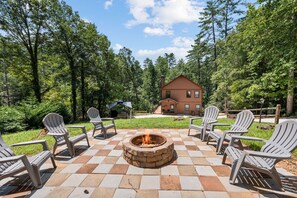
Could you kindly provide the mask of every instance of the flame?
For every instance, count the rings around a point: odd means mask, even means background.
[[[150,139],[150,134],[148,131],[146,134],[142,136],[142,144],[150,144],[151,140]]]

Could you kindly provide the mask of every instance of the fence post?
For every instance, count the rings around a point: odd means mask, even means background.
[[[281,105],[279,104],[278,103],[276,107],[275,118],[275,122],[273,123],[278,124],[279,122],[281,109]]]

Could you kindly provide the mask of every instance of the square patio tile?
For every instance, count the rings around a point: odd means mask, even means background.
[[[113,188],[117,188],[119,185],[121,181],[123,176],[121,175],[109,175],[109,174],[105,176],[99,187]]]
[[[178,166],[179,175],[184,176],[197,176],[197,173],[194,166],[182,165],[183,166]]]
[[[101,188],[96,188],[91,195],[92,198],[112,198],[114,194],[115,190],[115,188],[105,188],[99,187]]]
[[[173,198],[181,198],[181,192],[179,191],[165,191],[161,190],[160,192],[159,190],[159,198],[170,198],[168,197]]]
[[[169,166],[165,166],[161,168],[161,175],[179,175],[179,172],[177,166],[171,165],[167,165]]]
[[[114,157],[109,156],[105,157],[105,159],[101,162],[104,164],[116,164],[117,160],[118,162],[119,157]]]
[[[97,148],[96,150],[92,149],[89,149],[85,151],[82,155],[83,156],[93,156],[98,152]]]
[[[117,161],[116,160],[116,164],[128,164],[128,163],[123,157],[119,157]]]
[[[109,172],[113,166],[112,164],[101,164],[95,168],[92,173],[105,173],[105,174],[109,173]]]
[[[211,165],[223,165],[222,162],[222,158],[206,158],[206,159],[210,164]]]
[[[112,156],[119,157],[122,155],[123,151],[124,150],[112,150],[109,154],[108,156]]]
[[[76,187],[80,185],[80,184],[87,176],[87,174],[73,174],[71,175],[60,185],[63,186]]]
[[[203,189],[201,184],[198,178],[199,177],[191,176],[180,176],[180,181],[182,190],[201,190]]]
[[[196,145],[194,146],[190,145],[186,145],[187,150],[190,151],[198,151],[199,149]]]
[[[145,168],[147,169],[144,169],[144,175],[160,175],[161,173],[161,169],[159,168],[151,168],[153,169],[149,168]]]
[[[216,173],[219,177],[229,177],[231,173],[231,171],[230,167],[226,166],[212,166],[212,168]]]
[[[79,156],[72,162],[75,163],[84,164],[88,162],[92,157],[93,156],[86,155],[82,155],[84,156]]]
[[[230,197],[231,198],[240,198],[238,197],[243,198],[255,198],[253,193],[249,192],[228,192],[228,193]]]
[[[75,173],[84,165],[82,164],[70,164],[64,168],[60,173]]]
[[[174,141],[182,141],[182,138],[178,138],[174,137],[171,139]]]
[[[214,171],[211,166],[195,166],[196,170],[198,174],[198,175],[202,176],[200,175],[205,176],[217,176],[215,172]]]
[[[245,189],[243,184],[238,184],[234,185],[229,183],[229,177],[218,177],[220,181],[228,192],[249,192],[249,188],[247,186]]]
[[[45,197],[55,189],[55,187],[46,187],[44,186],[40,189],[39,189],[31,191],[31,193],[28,197],[32,198],[36,198]]]
[[[163,175],[159,178],[161,179],[160,184],[162,190],[181,190],[181,186],[180,184],[179,177],[177,176],[167,176]]]
[[[198,146],[199,150],[204,151],[212,151],[211,147],[209,146]]]
[[[113,165],[113,166],[109,173],[112,174],[126,174],[126,173],[128,169],[129,165],[120,164],[117,164]]]
[[[177,164],[182,165],[192,165],[193,163],[190,157],[178,157],[176,161]]]
[[[192,150],[188,151],[190,157],[203,157],[204,156],[201,151],[190,151]]]
[[[196,146],[196,144],[192,141],[184,141],[184,144],[190,146]]]
[[[72,193],[75,188],[73,187],[57,187],[46,196],[48,198],[66,197],[67,197]]]
[[[78,187],[77,189],[76,187],[68,197],[69,198],[75,198],[79,197],[81,198],[86,197],[90,197],[90,196],[93,192],[96,189],[92,188],[88,187],[89,188],[83,187]]]
[[[87,176],[80,185],[82,187],[98,187],[102,181],[105,175],[103,174],[91,174],[87,175]]]
[[[197,165],[210,165],[210,163],[205,159],[207,158],[201,157],[193,157],[191,158],[194,164]]]
[[[127,197],[132,198],[136,197],[136,191],[132,189],[116,189],[115,193],[113,197],[114,198],[120,198]]]
[[[130,165],[129,166],[127,173],[128,174],[130,174],[143,175],[144,171],[144,169],[142,168],[137,167]]]
[[[218,178],[219,177],[209,176],[200,176],[199,178],[203,187],[205,191],[226,191],[225,187],[223,185]]]
[[[224,192],[217,192],[209,191],[205,191],[204,194],[206,198],[219,198],[217,197],[224,198],[229,198],[229,197],[228,193]]]
[[[177,152],[179,150],[183,151],[184,149],[184,151],[188,149],[183,145],[174,145],[174,148]]]
[[[106,145],[102,148],[108,150],[113,150],[114,149],[116,145]]]
[[[158,190],[137,190],[136,197],[137,198],[159,198],[159,194]]]
[[[205,197],[203,192],[201,191],[181,191],[182,198],[203,198]]]
[[[96,154],[96,156],[106,156],[112,151],[110,150],[104,150],[103,149],[99,150]]]
[[[53,174],[50,178],[45,184],[45,186],[59,186],[72,174],[68,173],[56,173],[58,174]]]
[[[124,175],[119,186],[121,188],[128,188],[139,189],[140,185],[141,179],[142,176],[138,175]]]
[[[91,164],[98,164],[102,163],[102,161],[106,158],[103,156],[94,156],[86,163]]]
[[[160,176],[142,176],[140,187],[140,189],[160,189]]]
[[[88,174],[92,173],[92,171],[99,165],[95,164],[87,164],[83,165],[76,173],[79,174]]]
[[[177,150],[176,152],[178,157],[189,157],[189,154],[187,150]]]

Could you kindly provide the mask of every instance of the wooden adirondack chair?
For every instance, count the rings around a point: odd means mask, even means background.
[[[283,190],[281,180],[277,171],[275,167],[276,163],[284,159],[288,159],[291,157],[291,153],[297,146],[297,121],[292,120],[283,122],[277,125],[270,139],[266,140],[260,138],[241,136],[233,136],[231,139],[230,144],[225,151],[222,163],[226,163],[225,162],[227,156],[233,161],[231,173],[230,178],[230,183],[234,183],[238,175],[240,169],[244,167],[258,171],[266,174],[270,176],[276,183],[280,190]],[[260,152],[247,150],[240,150],[234,147],[233,148],[234,141],[239,139],[251,140],[258,141],[262,141],[266,144],[261,148]]]
[[[100,115],[99,110],[93,107],[92,107],[88,109],[87,113],[89,117],[90,121],[94,126],[93,133],[93,137],[94,135],[96,130],[101,130],[101,132],[102,134],[103,132],[105,140],[107,137],[107,130],[111,128],[114,128],[115,130],[115,134],[117,134],[116,129],[115,123],[113,118],[101,118]],[[103,121],[110,121],[113,123],[106,125],[105,124],[104,126]]]
[[[67,128],[79,128],[82,130],[82,134],[73,137],[69,137],[69,133],[66,127],[65,126],[63,118],[61,115],[54,113],[50,113],[44,117],[43,121],[42,121],[47,130],[47,135],[51,135],[55,138],[55,142],[53,150],[53,154],[55,155],[55,153],[57,146],[65,145],[66,144],[67,145],[70,156],[73,157],[75,156],[75,150],[74,145],[78,142],[84,139],[86,139],[88,146],[90,146],[87,135],[86,131],[85,126],[70,126]]]
[[[232,126],[230,130],[224,131],[223,134],[218,132],[212,131],[209,132],[209,135],[207,140],[207,144],[208,144],[210,139],[214,139],[217,143],[217,145],[216,150],[217,154],[221,154],[222,150],[223,142],[226,141],[230,141],[231,137],[235,135],[238,136],[248,132],[248,130],[253,122],[254,118],[254,116],[252,112],[248,110],[242,110],[237,116],[234,124],[233,125],[227,124],[220,124],[222,123],[212,124],[213,128],[216,126]],[[241,147],[243,147],[239,139],[235,142]]]
[[[34,156],[28,158],[26,155],[18,155],[16,156],[10,148],[10,146],[6,145],[0,134],[0,180],[4,178],[12,176],[17,174],[23,171],[27,170],[30,177],[34,186],[38,188],[42,187],[42,182],[40,174],[40,168],[44,162],[51,158],[52,163],[54,168],[57,168],[52,154],[49,150],[47,144],[45,140],[39,140],[27,142],[19,143],[11,145],[11,147],[20,146],[30,145],[35,144],[41,144],[43,147],[43,151],[39,153]]]
[[[190,123],[188,133],[189,136],[190,134],[190,130],[193,129],[197,130],[201,132],[200,138],[203,142],[205,140],[207,131],[213,130],[212,129],[212,124],[216,122],[217,122],[217,118],[219,114],[219,110],[217,107],[213,106],[210,106],[206,108],[204,113],[204,117],[195,117],[190,119]],[[197,119],[202,119],[202,125],[200,126],[193,124],[193,121]]]

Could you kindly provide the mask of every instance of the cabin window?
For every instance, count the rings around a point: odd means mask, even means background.
[[[200,112],[200,104],[196,104],[195,108],[196,112]]]
[[[166,91],[166,98],[170,98],[171,97],[170,94],[171,94],[170,91]]]
[[[186,91],[186,96],[187,98],[191,98],[191,91],[189,90]]]
[[[197,98],[199,98],[199,91],[195,91],[194,93],[194,97]]]
[[[185,110],[186,112],[190,110],[190,105],[189,104],[185,104]]]

